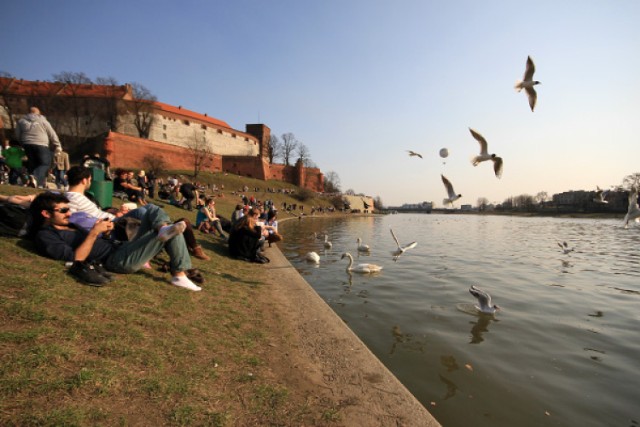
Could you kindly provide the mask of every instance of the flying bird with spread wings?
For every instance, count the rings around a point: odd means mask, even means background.
[[[535,85],[541,84],[541,82],[533,80],[533,76],[535,72],[535,66],[533,61],[530,56],[528,56],[526,64],[525,74],[524,72],[523,80],[518,80],[515,85],[515,88],[519,93],[523,88],[527,94],[530,107],[533,113],[537,100],[537,94],[534,88]]]
[[[408,151],[410,157],[418,157],[422,159],[424,157],[419,153],[415,152],[411,150],[407,150],[407,153]]]
[[[480,162],[491,160],[493,163],[494,173],[497,178],[501,178],[503,170],[503,159],[495,154],[488,154],[488,145],[486,140],[483,136],[473,129],[469,128],[469,130],[473,137],[479,142],[480,146],[480,154],[473,157],[471,161],[473,166],[477,166]]]

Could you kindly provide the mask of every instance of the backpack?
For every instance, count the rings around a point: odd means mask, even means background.
[[[21,237],[26,235],[30,217],[30,213],[29,209],[23,207],[12,203],[0,203],[0,235],[14,237]]]

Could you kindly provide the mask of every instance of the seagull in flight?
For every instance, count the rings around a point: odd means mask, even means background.
[[[496,305],[492,305],[491,296],[486,292],[472,285],[468,291],[478,300],[479,306],[476,304],[475,308],[482,313],[487,314],[493,314],[501,308]]]
[[[528,56],[526,66],[525,72],[522,80],[516,81],[515,88],[519,93],[523,88],[526,92],[528,97],[528,101],[532,112],[533,112],[536,104],[537,98],[537,94],[534,88],[535,85],[541,84],[541,82],[533,80],[533,76],[535,72],[535,66],[530,56]]]
[[[596,203],[603,204],[607,204],[608,202],[606,198],[610,190],[602,190],[598,185],[597,187],[596,196],[597,197],[592,200]]]
[[[488,145],[486,139],[476,131],[473,129],[469,128],[470,132],[474,138],[479,142],[480,146],[480,155],[472,157],[472,164],[475,166],[484,161],[491,160],[493,163],[494,172],[497,178],[501,178],[503,169],[503,161],[501,157],[496,156],[496,154],[488,154]]]
[[[562,242],[557,242],[558,246],[560,247],[564,254],[567,254],[575,250],[574,248],[569,248],[569,247],[566,241]]]
[[[418,157],[422,159],[423,157],[422,155],[418,153],[411,150],[407,150],[407,153],[408,151],[410,157]]]
[[[414,248],[417,246],[417,242],[415,241],[403,246],[401,246],[392,228],[390,228],[390,231],[393,238],[397,246],[396,250],[391,253],[397,258],[401,255],[407,250]]]
[[[443,205],[447,205],[448,204],[452,206],[453,206],[453,202],[457,200],[463,196],[460,194],[456,194],[451,183],[445,176],[441,174],[442,181],[444,185],[448,195],[448,198],[443,199]]]
[[[624,227],[628,228],[628,222],[635,219],[637,223],[640,219],[640,210],[638,207],[637,198],[638,200],[638,190],[634,188],[630,192],[628,200],[628,211],[624,218]]]

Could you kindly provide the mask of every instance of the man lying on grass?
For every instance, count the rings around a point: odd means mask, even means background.
[[[109,271],[119,273],[132,273],[139,270],[157,254],[165,249],[170,256],[171,284],[194,291],[201,291],[200,287],[194,284],[186,275],[186,271],[191,268],[191,262],[183,235],[186,225],[183,221],[170,225],[170,218],[163,210],[154,205],[148,205],[136,236],[133,240],[119,245],[110,240],[102,239],[100,235],[110,233],[113,229],[113,222],[105,219],[97,220],[92,228],[87,232],[69,223],[70,212],[69,201],[65,196],[58,193],[45,192],[38,195],[31,204],[32,223],[29,235],[33,237],[38,251],[45,256],[58,260],[73,262],[69,273],[83,282],[92,286],[101,286],[113,278]]]

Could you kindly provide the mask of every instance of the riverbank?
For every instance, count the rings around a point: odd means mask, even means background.
[[[290,346],[280,353],[283,357],[281,370],[297,388],[306,389],[321,399],[329,399],[340,402],[340,424],[348,426],[438,426],[437,421],[368,349],[317,294],[288,261],[276,247],[267,250],[271,263],[265,266],[265,279],[269,292],[264,304],[271,306],[278,323],[283,325],[283,336],[289,337]]]

